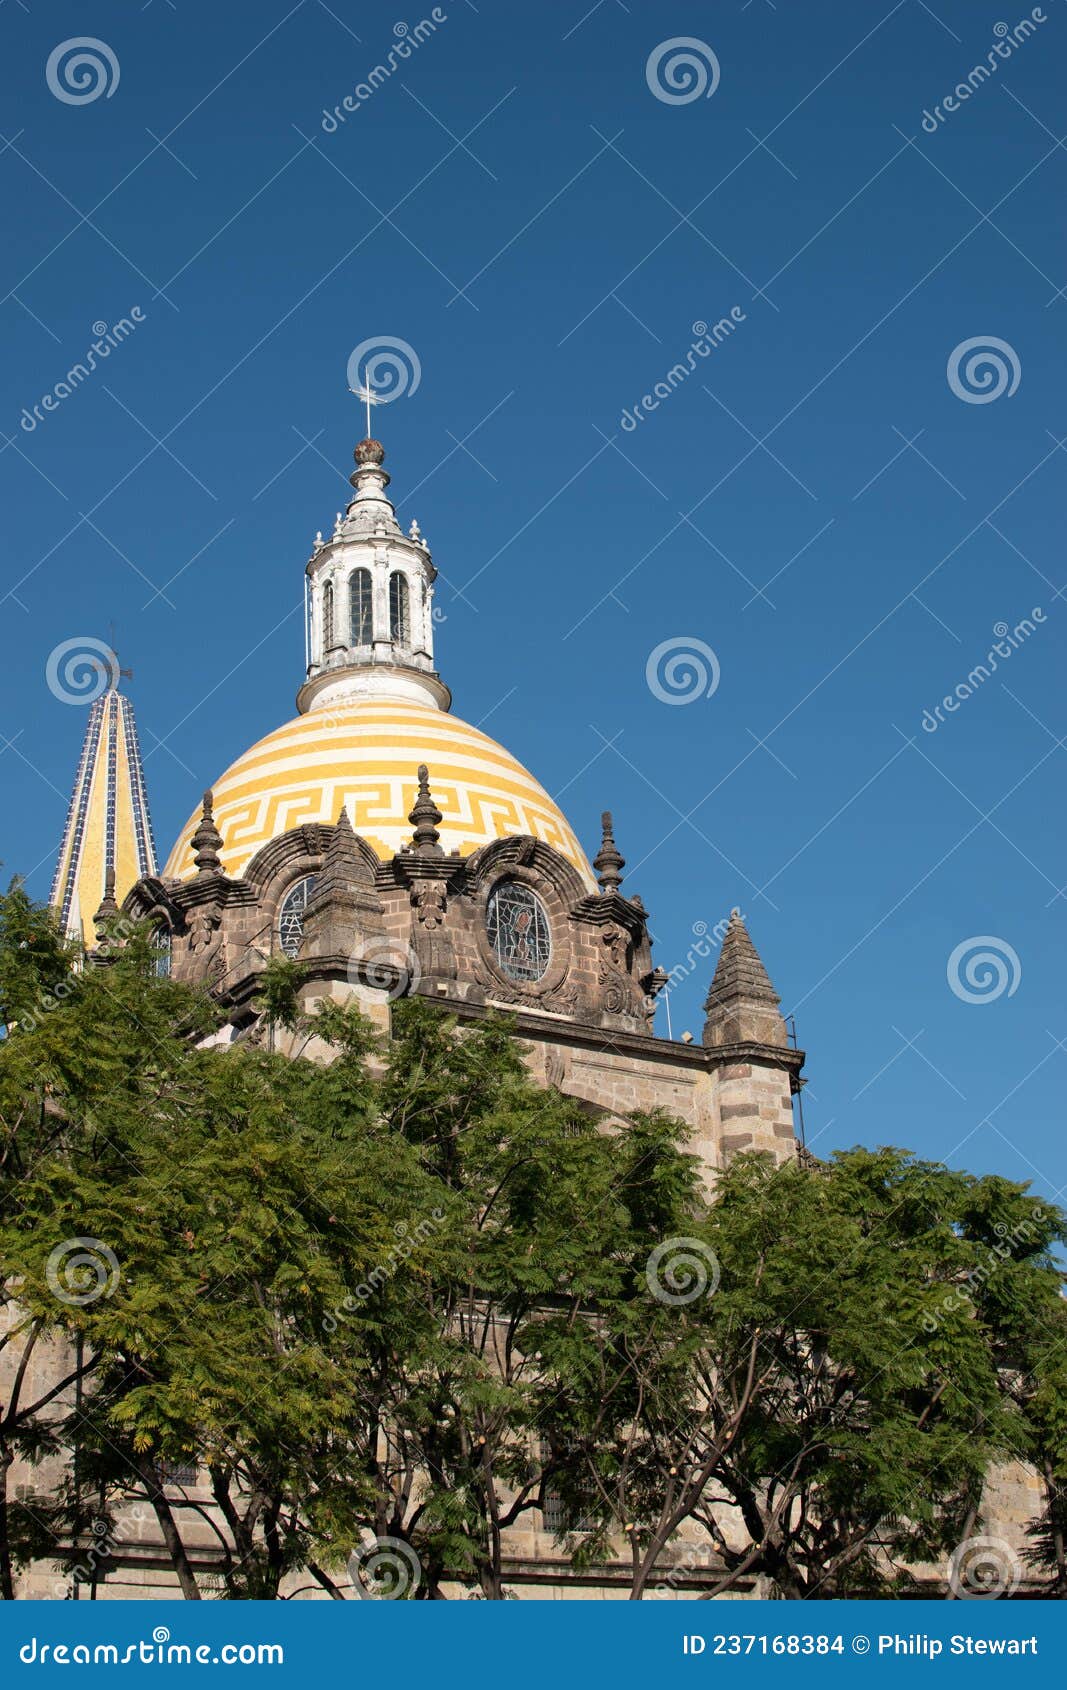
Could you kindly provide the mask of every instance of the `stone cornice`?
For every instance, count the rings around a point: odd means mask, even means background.
[[[613,922],[623,925],[635,935],[644,929],[648,913],[642,906],[632,902],[618,891],[611,890],[598,894],[591,894],[581,899],[571,911],[572,919],[583,921],[591,925],[606,925]]]
[[[805,1059],[805,1052],[793,1048],[766,1045],[748,1041],[711,1048],[679,1041],[666,1040],[621,1029],[608,1029],[588,1023],[540,1015],[524,1008],[508,1008],[519,1035],[531,1038],[549,1038],[552,1042],[602,1052],[609,1052],[706,1071],[733,1064],[752,1062],[798,1073]],[[442,1008],[462,1019],[483,1019],[492,1011],[481,1004],[451,999],[442,1002]]]
[[[549,1039],[552,1043],[599,1053],[609,1053],[706,1072],[730,1065],[752,1063],[789,1072],[792,1089],[806,1058],[804,1050],[746,1041],[712,1048],[649,1036],[623,1029],[610,1029],[520,1007],[497,1008],[480,1002],[478,995],[461,999],[451,994],[456,989],[453,981],[448,996],[427,992],[445,1013],[454,1014],[459,1021],[483,1021],[492,1013],[509,1015],[520,1038]],[[303,984],[362,980],[363,972],[347,953],[317,957]],[[253,972],[233,981],[220,996],[235,1008],[246,1007],[258,989],[259,972]],[[378,959],[372,964],[373,976],[365,982],[380,990],[401,984],[401,970]]]

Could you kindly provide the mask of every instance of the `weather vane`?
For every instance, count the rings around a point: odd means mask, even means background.
[[[354,395],[365,403],[367,415],[367,439],[372,438],[371,415],[371,406],[383,402],[375,392],[370,381],[369,374],[365,374],[363,385],[350,388]]]

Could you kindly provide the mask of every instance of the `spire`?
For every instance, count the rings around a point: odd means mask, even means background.
[[[137,731],[131,702],[117,690],[120,677],[117,660],[101,670],[101,690],[92,702],[57,861],[50,900],[67,935],[91,944],[96,911],[116,909],[138,878],[158,873]]]
[[[369,945],[372,955],[380,955],[384,932],[381,903],[376,890],[373,872],[362,855],[346,809],[342,804],[305,911],[300,956],[302,960],[317,956],[345,954],[349,959],[366,954]]]
[[[367,869],[360,856],[355,835],[346,809],[342,804],[324,856],[322,866],[315,878],[315,882],[309,902],[319,904],[330,901],[336,894],[349,892],[355,883],[362,884],[368,880]]]
[[[418,767],[418,794],[408,818],[414,828],[413,849],[422,854],[442,855],[438,825],[443,819],[443,815],[434,802],[430,793],[427,766],[423,764]]]
[[[613,820],[611,812],[605,811],[602,815],[602,840],[600,849],[593,863],[601,889],[604,893],[618,889],[622,880],[621,870],[625,865],[625,860],[617,849],[613,833]]]
[[[739,910],[735,908],[731,913],[715,971],[704,1007],[707,1016],[703,1041],[706,1046],[750,1041],[778,1045],[787,1044],[784,1023],[778,1011],[780,1000],[773,987]]]
[[[221,872],[220,852],[224,843],[213,816],[213,793],[209,788],[203,795],[202,817],[191,839],[191,844],[198,875]]]

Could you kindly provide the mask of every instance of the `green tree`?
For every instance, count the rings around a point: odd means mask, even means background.
[[[1025,1284],[1049,1301],[1060,1285],[1046,1248],[1063,1218],[1005,1181],[975,1179],[891,1150],[856,1150],[815,1169],[743,1156],[720,1177],[711,1207],[679,1242],[658,1262],[634,1262],[631,1295],[582,1328],[589,1355],[586,1391],[575,1393],[561,1373],[559,1437],[588,1451],[573,1501],[630,1544],[635,1597],[666,1570],[662,1554],[682,1525],[703,1529],[722,1572],[710,1580],[709,1594],[724,1594],[742,1578],[760,1574],[791,1599],[899,1591],[910,1586],[906,1563],[940,1558],[973,1529],[987,1467],[1024,1444],[1023,1420],[1010,1388],[1004,1333],[989,1320],[989,1304],[1008,1303],[1021,1321]],[[1032,1231],[1027,1260],[975,1284],[984,1259],[979,1216],[996,1229],[1006,1204]],[[723,1530],[727,1514],[743,1526],[747,1543]]]
[[[678,1151],[678,1124],[637,1122],[608,1137],[579,1103],[531,1083],[508,1022],[494,1019],[462,1030],[433,1006],[413,999],[398,1006],[381,1097],[384,1116],[417,1152],[423,1169],[442,1186],[450,1225],[442,1237],[442,1271],[425,1285],[402,1282],[383,1291],[383,1304],[395,1296],[417,1304],[403,1328],[418,1340],[406,1353],[382,1351],[373,1389],[380,1411],[375,1473],[381,1499],[376,1531],[409,1542],[419,1555],[429,1595],[438,1594],[443,1577],[471,1581],[477,1594],[493,1600],[506,1595],[505,1532],[537,1507],[577,1457],[552,1438],[546,1384],[572,1333],[600,1303],[619,1297],[634,1220],[626,1201],[636,1193],[647,1208],[653,1199],[658,1164],[669,1164],[678,1192],[690,1188],[692,1160]],[[645,1159],[648,1182],[630,1188],[633,1166]]]
[[[216,1015],[208,999],[156,975],[149,936],[134,932],[103,966],[83,968],[38,1019],[22,1018],[0,1048],[0,1101],[10,1150],[0,1212],[0,1264],[14,1322],[6,1340],[22,1352],[0,1426],[5,1473],[16,1452],[32,1460],[67,1443],[75,1449],[75,1483],[56,1498],[55,1520],[78,1534],[85,1497],[104,1515],[120,1491],[142,1496],[152,1508],[186,1597],[202,1593],[180,1526],[192,1506],[161,1479],[167,1465],[194,1459],[208,1467],[225,1531],[216,1533],[220,1576],[229,1595],[275,1595],[283,1575],[324,1549],[342,1559],[374,1512],[368,1482],[348,1456],[362,1429],[359,1284],[396,1250],[396,1231],[440,1193],[402,1137],[383,1125],[366,1062],[372,1035],[357,1014],[334,1011],[323,1018],[338,1059],[325,1066],[260,1053],[198,1048]],[[35,1344],[57,1336],[68,1340],[72,1362],[49,1392],[28,1403],[20,1393]],[[42,1546],[26,1529],[8,1555],[3,1588],[12,1594],[12,1562]]]
[[[509,1021],[493,1017],[462,1025],[418,997],[394,1005],[393,1038],[382,1043],[352,1005],[299,1010],[299,968],[276,962],[262,981],[267,1016],[296,1036],[296,1057],[210,1041],[220,1013],[209,996],[156,973],[150,932],[123,924],[103,952],[84,962],[16,883],[0,904],[0,1370],[0,1594],[11,1597],[18,1565],[90,1543],[92,1524],[116,1531],[130,1497],[151,1509],[185,1596],[275,1597],[300,1574],[339,1597],[347,1558],[374,1570],[374,1544],[392,1538],[420,1564],[407,1594],[435,1598],[449,1581],[490,1600],[507,1596],[506,1532],[559,1498],[575,1565],[629,1559],[633,1596],[700,1565],[703,1591],[721,1595],[758,1576],[787,1598],[908,1593],[915,1563],[938,1560],[979,1526],[989,1466],[1012,1456],[1034,1463],[1046,1489],[1029,1553],[1055,1593],[1065,1590],[1067,1319],[1054,1257],[1064,1217],[1011,1181],[960,1173],[895,1150],[853,1150],[812,1166],[742,1156],[706,1191],[680,1123],[656,1114],[605,1124],[579,1102],[531,1083]],[[63,1475],[27,1510],[9,1497],[8,1473],[17,1457]],[[168,1479],[187,1461],[210,1474],[212,1507]],[[37,1362],[51,1348],[62,1359],[42,1387]],[[210,1534],[211,1553],[187,1547],[193,1522]]]

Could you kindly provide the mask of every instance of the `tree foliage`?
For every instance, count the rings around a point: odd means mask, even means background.
[[[509,1023],[492,1017],[462,1026],[420,998],[394,1004],[393,1038],[383,1044],[351,1005],[300,1010],[300,970],[279,961],[262,983],[266,1018],[331,1051],[326,1063],[214,1040],[220,1012],[208,996],[158,974],[150,933],[126,928],[100,958],[81,960],[16,883],[0,904],[0,1315],[0,1593],[14,1595],[18,1567],[115,1531],[131,1497],[151,1512],[185,1596],[275,1597],[309,1581],[339,1597],[349,1558],[388,1538],[420,1569],[407,1594],[439,1597],[447,1584],[493,1600],[508,1594],[509,1533],[552,1504],[562,1518],[558,1550],[579,1565],[628,1564],[633,1596],[699,1568],[703,1593],[725,1593],[754,1578],[792,1598],[907,1591],[915,1563],[940,1559],[979,1523],[990,1465],[1015,1455],[1034,1464],[1046,1490],[1029,1551],[1036,1573],[1063,1590],[1067,1464],[1064,1303],[1053,1255],[1063,1217],[1013,1182],[957,1172],[895,1150],[854,1150],[812,1167],[742,1156],[707,1189],[678,1122],[654,1113],[605,1127],[578,1101],[532,1084]],[[16,1459],[41,1475],[33,1500],[19,1501],[7,1482]],[[206,1476],[212,1503],[172,1477],[190,1463]]]

